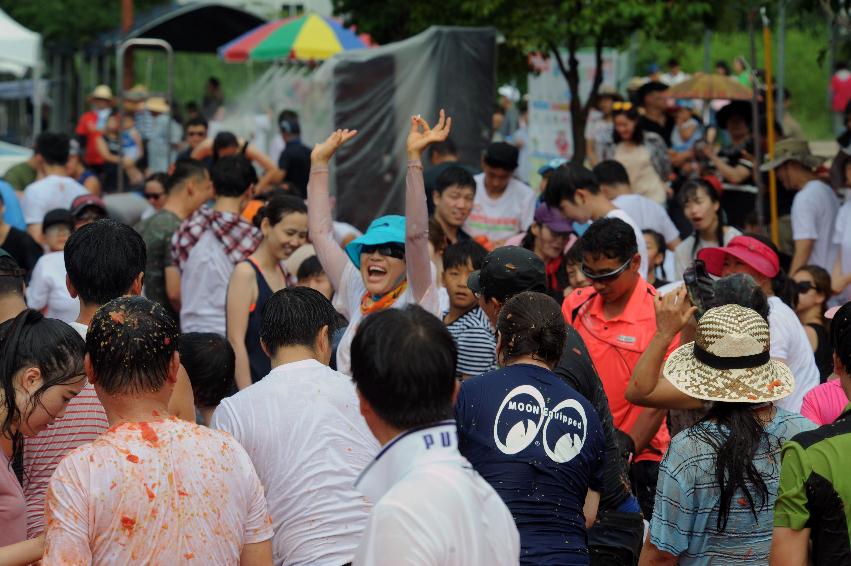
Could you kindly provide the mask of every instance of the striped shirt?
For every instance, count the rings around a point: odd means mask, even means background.
[[[63,417],[55,421],[35,437],[26,438],[24,444],[24,493],[26,498],[28,538],[32,538],[41,534],[44,529],[45,498],[50,478],[63,457],[79,446],[93,441],[108,429],[108,422],[105,411],[97,396],[93,385],[88,382],[79,393],[69,401]],[[86,326],[75,322],[71,324],[85,340]]]
[[[705,441],[700,432],[708,433],[720,441],[718,424],[703,421],[675,435],[660,466],[654,510],[650,526],[650,539],[656,547],[679,558],[679,564],[689,566],[719,564],[767,564],[773,528],[774,505],[779,486],[781,444],[800,432],[813,429],[815,425],[805,417],[777,408],[772,420],[764,425],[764,440],[753,461],[768,489],[768,500],[761,505],[757,497],[756,519],[742,491],[735,493],[732,499],[725,532],[717,532],[717,520],[720,503],[720,491],[715,478],[716,450]]]
[[[446,326],[452,336],[458,350],[457,369],[458,377],[479,375],[494,368],[496,343],[494,334],[489,321],[480,307],[476,306],[451,323]],[[449,311],[442,314],[444,321]]]

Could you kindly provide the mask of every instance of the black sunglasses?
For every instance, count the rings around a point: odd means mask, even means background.
[[[145,192],[143,194],[146,200],[153,200],[158,199],[164,196],[166,194],[164,193],[149,193]]]
[[[361,246],[361,253],[364,254],[370,255],[377,251],[381,256],[390,257],[398,259],[405,259],[405,249],[404,245],[393,243],[384,243],[386,244],[368,245]]]
[[[632,257],[616,269],[610,272],[601,274],[593,274],[588,271],[584,261],[581,266],[581,270],[584,276],[589,280],[604,283],[613,281],[626,271],[632,261]]]
[[[796,283],[797,290],[799,294],[804,294],[816,288],[812,282],[807,281],[804,281]]]

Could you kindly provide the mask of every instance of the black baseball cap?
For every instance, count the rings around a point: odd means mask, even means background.
[[[67,209],[55,209],[46,213],[43,220],[42,227],[42,231],[46,231],[50,227],[56,225],[61,225],[63,224],[73,228],[75,223],[71,212]]]
[[[482,294],[488,297],[493,297],[502,302],[516,294],[527,291],[546,292],[546,271],[543,261],[532,252],[524,248],[516,246],[504,246],[496,249],[488,254],[483,261],[481,269],[472,273],[469,277],[467,284],[470,290],[477,294]]]
[[[488,145],[484,155],[485,162],[490,166],[505,169],[509,171],[513,171],[518,167],[519,151],[517,147],[506,142],[495,142]]]

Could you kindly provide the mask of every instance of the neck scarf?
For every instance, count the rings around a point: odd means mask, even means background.
[[[367,315],[389,308],[396,300],[400,296],[404,293],[407,288],[407,279],[405,278],[392,290],[376,300],[370,295],[368,291],[362,296],[360,309],[363,315]]]

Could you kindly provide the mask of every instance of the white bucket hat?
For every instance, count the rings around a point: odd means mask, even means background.
[[[712,401],[750,403],[760,403],[782,399],[794,391],[795,380],[789,368],[782,362],[770,358],[770,337],[768,323],[754,310],[733,304],[708,309],[699,321],[695,341],[680,346],[669,357],[664,367],[664,375],[677,389],[694,398]]]

